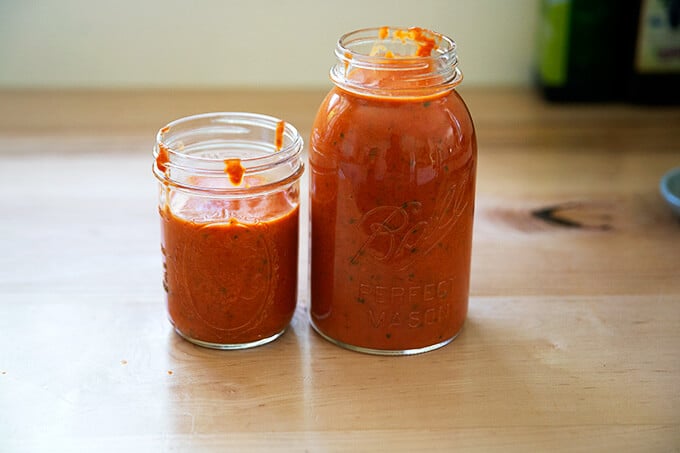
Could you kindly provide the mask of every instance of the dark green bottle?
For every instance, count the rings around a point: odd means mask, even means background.
[[[636,17],[639,0],[542,0],[539,29],[538,68],[538,83],[545,97],[554,101],[613,101],[626,99],[636,28]]]

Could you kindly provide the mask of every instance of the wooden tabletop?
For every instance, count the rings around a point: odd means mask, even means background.
[[[307,242],[302,243],[299,306],[290,330],[274,343],[243,352],[214,351],[191,345],[173,333],[163,306],[156,183],[151,173],[151,153],[155,132],[170,120],[195,113],[220,110],[252,111],[277,115],[293,123],[307,138],[322,91],[0,91],[0,447],[0,451],[271,451],[427,451],[678,451],[680,447],[680,223],[660,197],[657,184],[665,171],[680,165],[680,109],[625,106],[547,105],[529,90],[462,90],[476,122],[479,140],[479,167],[469,317],[461,334],[452,344],[431,353],[409,357],[378,357],[342,350],[312,332],[307,319]]]

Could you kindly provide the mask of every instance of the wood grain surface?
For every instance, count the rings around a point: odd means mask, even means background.
[[[241,352],[220,352],[193,346],[174,334],[166,317],[162,291],[156,183],[151,173],[151,151],[156,131],[170,120],[195,113],[223,110],[267,113],[289,120],[307,137],[322,91],[0,91],[0,451],[438,451],[680,451],[680,223],[660,197],[657,184],[665,171],[680,165],[680,109],[619,105],[549,105],[528,90],[462,90],[476,122],[479,144],[479,166],[469,318],[459,338],[442,350],[411,357],[376,357],[343,350],[321,339],[310,329],[307,316],[308,296],[307,225],[303,222],[298,309],[290,330],[273,344]]]

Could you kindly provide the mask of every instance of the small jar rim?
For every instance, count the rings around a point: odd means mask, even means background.
[[[197,114],[179,118],[170,122],[157,132],[153,155],[153,174],[162,182],[168,182],[181,189],[200,191],[236,193],[264,190],[299,178],[303,170],[301,156],[304,143],[300,134],[291,123],[272,116],[258,113],[221,111]],[[216,133],[222,127],[226,133],[230,130],[238,132],[239,128],[251,127],[267,129],[275,131],[278,124],[283,121],[283,146],[277,151],[273,143],[249,139],[242,143],[272,145],[273,153],[256,156],[235,156],[244,168],[244,177],[250,174],[261,173],[287,164],[291,165],[291,171],[283,178],[253,187],[246,188],[238,186],[216,189],[182,183],[172,178],[171,170],[185,171],[197,176],[228,177],[224,170],[225,159],[230,156],[210,157],[195,155],[184,152],[181,137],[214,128]],[[159,168],[158,159],[161,148],[165,148],[167,159],[163,169]],[[173,138],[171,134],[181,128],[185,128],[184,132]],[[197,128],[191,129],[192,124]]]

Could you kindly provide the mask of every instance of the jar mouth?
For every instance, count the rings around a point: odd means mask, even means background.
[[[153,153],[154,158],[153,173],[162,182],[169,183],[181,189],[216,192],[235,193],[257,190],[265,190],[270,186],[284,183],[289,179],[296,180],[302,172],[301,154],[303,147],[303,140],[294,126],[277,118],[262,114],[243,112],[213,112],[184,117],[171,122],[158,131]],[[239,181],[230,180],[226,165],[227,161],[236,162],[243,174]]]
[[[335,53],[338,63],[331,68],[330,75],[335,84],[350,91],[389,96],[419,97],[425,94],[435,94],[451,90],[462,81],[463,76],[458,67],[457,48],[455,41],[440,33],[416,27],[409,28],[384,26],[360,29],[341,36],[336,45]]]

